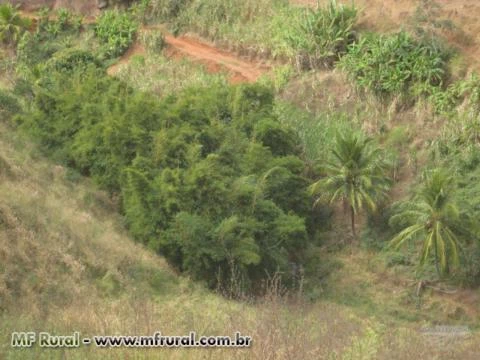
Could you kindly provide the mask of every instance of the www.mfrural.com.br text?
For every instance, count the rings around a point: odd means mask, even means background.
[[[46,332],[13,332],[11,336],[11,346],[18,348],[28,348],[33,346],[37,346],[47,348],[77,348],[81,346],[94,346],[100,348],[115,348],[119,347],[136,348],[160,348],[164,347],[169,348],[213,348],[217,347],[238,348],[246,348],[251,346],[253,339],[249,336],[244,336],[237,332],[232,336],[197,336],[196,332],[191,331],[188,335],[178,336],[167,336],[158,331],[152,335],[144,336],[128,336],[124,335],[108,336],[99,336],[83,337],[78,331],[68,335],[57,335]]]

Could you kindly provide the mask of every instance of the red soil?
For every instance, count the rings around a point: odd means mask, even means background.
[[[165,40],[168,46],[166,50],[167,56],[176,59],[187,57],[197,62],[204,64],[207,71],[213,73],[225,72],[229,74],[229,78],[232,83],[251,82],[255,82],[263,74],[269,70],[266,66],[243,60],[230,53],[220,50],[200,40],[185,36],[175,37],[166,33]],[[145,53],[145,48],[136,42],[117,63],[111,66],[108,70],[108,75],[114,75],[124,63],[128,63],[132,56]],[[161,31],[161,27],[145,27],[140,31]]]

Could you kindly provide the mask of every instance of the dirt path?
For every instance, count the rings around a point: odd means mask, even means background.
[[[230,74],[230,80],[233,82],[254,82],[269,69],[259,64],[245,61],[235,56],[195,39],[183,36],[181,37],[174,37],[170,35],[165,35],[166,42],[170,48],[169,52],[171,56],[182,55],[200,62],[206,65],[208,71],[212,72],[216,72],[224,70]]]
[[[229,74],[229,78],[232,83],[247,82],[256,82],[260,76],[268,71],[267,67],[263,65],[243,60],[230,53],[220,50],[198,39],[186,36],[175,37],[169,34],[165,34],[165,41],[167,45],[166,56],[173,58],[188,58],[196,62],[204,64],[208,72],[213,73],[225,72]],[[145,49],[137,40],[117,63],[111,66],[107,71],[109,75],[115,75],[123,65],[128,63],[133,56],[145,54]],[[143,27],[139,33],[151,31],[161,31],[165,33],[161,27]]]
[[[185,36],[175,37],[166,33],[161,26],[149,26],[140,28],[139,35],[143,32],[160,31],[164,33],[167,46],[166,52],[167,56],[174,58],[182,58],[187,57],[194,61],[199,62],[205,65],[208,72],[213,73],[225,72],[229,74],[229,78],[232,83],[249,82],[256,82],[258,78],[269,70],[268,66],[243,60],[233,54],[218,49],[196,38]],[[128,63],[133,56],[146,54],[145,48],[137,40],[119,60],[118,62],[107,69],[108,75],[115,75],[123,65]],[[37,14],[26,11],[20,11],[21,16],[26,17],[32,20],[34,28],[39,19]],[[95,18],[90,16],[83,19],[83,24],[91,24],[95,22]],[[52,14],[51,19],[56,18]]]

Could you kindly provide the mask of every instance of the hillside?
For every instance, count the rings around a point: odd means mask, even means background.
[[[385,32],[391,32],[405,27],[426,26],[442,36],[449,43],[460,51],[466,59],[465,64],[473,69],[478,70],[480,65],[478,61],[478,43],[480,39],[478,35],[478,23],[477,19],[480,14],[480,6],[476,0],[424,0],[420,1],[408,0],[356,0],[355,4],[360,10],[359,26],[370,31]],[[317,5],[317,0],[294,0],[293,2],[301,5],[312,6]],[[318,2],[323,5],[329,1],[322,0]],[[348,5],[351,1],[339,1]]]
[[[114,3],[100,12],[97,2],[55,1],[24,2],[20,11],[7,6],[0,11],[0,251],[0,284],[1,358],[12,359],[158,359],[477,359],[480,340],[480,125],[480,93],[473,17],[480,8],[468,1],[359,1],[353,6],[325,0],[318,9],[309,1],[266,0],[237,3],[226,0],[149,0],[112,10]],[[72,349],[16,349],[10,346],[11,332],[20,330],[68,334],[78,330],[83,336],[168,334],[232,335],[237,331],[254,339],[251,349],[100,349],[93,345]],[[44,4],[54,9],[36,12]]]
[[[280,359],[303,358],[366,359],[379,358],[405,359],[413,357],[447,359],[476,359],[478,334],[445,340],[442,346],[433,348],[431,335],[417,336],[419,327],[427,325],[426,321],[394,320],[397,314],[381,313],[391,311],[409,314],[408,305],[388,303],[390,294],[402,291],[402,285],[379,279],[373,281],[364,277],[364,285],[351,278],[349,284],[335,284],[330,291],[338,292],[325,301],[309,302],[282,299],[273,283],[266,297],[258,301],[234,302],[213,294],[172,271],[162,258],[139,245],[126,235],[113,203],[87,179],[77,177],[66,169],[44,159],[34,146],[2,124],[0,134],[0,240],[2,273],[0,280],[1,315],[2,326],[0,337],[5,340],[0,348],[0,357],[7,359],[109,359],[127,358],[146,359],[197,359],[207,355],[211,359]],[[150,335],[157,331],[171,335],[183,335],[195,330],[200,334],[228,335],[238,331],[254,338],[253,348],[245,350],[224,349],[214,350],[171,350],[100,349],[85,347],[78,349],[49,350],[36,347],[32,349],[12,349],[9,344],[11,331],[45,331],[65,335],[79,330],[82,335]],[[353,264],[358,275],[366,269],[360,260],[346,255],[344,273],[351,273]],[[451,307],[435,310],[437,319],[460,306],[465,299],[456,298]],[[440,295],[439,299],[429,298],[432,310],[446,299]],[[368,299],[370,290],[376,294]]]

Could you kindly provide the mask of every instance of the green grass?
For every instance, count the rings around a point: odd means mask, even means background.
[[[359,123],[357,118],[352,118],[349,114],[335,111],[327,111],[319,113],[315,116],[292,105],[287,102],[281,101],[277,101],[276,106],[276,111],[281,122],[295,130],[299,135],[304,147],[303,151],[305,156],[310,162],[321,163],[328,157],[328,151],[332,145],[337,133],[341,133],[352,128],[359,128]]]
[[[143,55],[136,55],[131,58],[129,63],[121,65],[115,75],[115,76],[139,90],[151,92],[163,97],[190,87],[209,87],[216,84],[224,86],[227,86],[226,74],[209,74],[203,65],[196,64],[187,59],[177,60],[173,59],[169,59],[160,53],[147,54]]]

